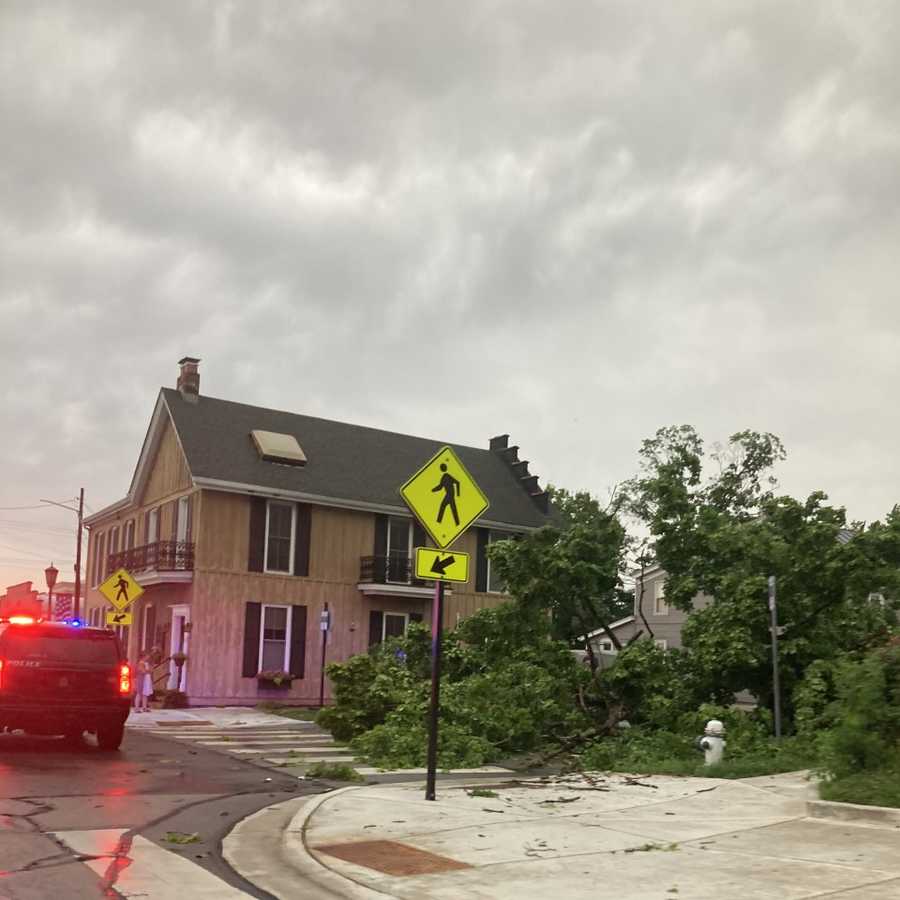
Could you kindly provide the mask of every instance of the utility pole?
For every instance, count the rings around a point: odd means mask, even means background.
[[[774,726],[776,739],[781,739],[781,701],[778,644],[778,623],[776,597],[776,578],[773,574],[768,577],[768,598],[770,614],[770,622],[772,649],[774,708]]]
[[[56,501],[43,499],[40,502],[66,509],[77,513],[78,518],[76,546],[76,559],[74,568],[75,578],[75,590],[73,614],[74,618],[80,618],[81,580],[80,567],[82,551],[83,515],[84,499],[84,489],[81,487],[77,508]]]
[[[73,617],[80,620],[80,612],[81,590],[82,585],[81,578],[81,567],[82,545],[84,494],[84,488],[82,487],[79,494],[78,517],[76,551],[76,559],[74,568],[75,580],[75,588],[73,610]]]

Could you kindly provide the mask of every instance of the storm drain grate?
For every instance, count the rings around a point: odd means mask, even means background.
[[[351,863],[379,871],[389,875],[399,876],[433,874],[462,869],[471,868],[469,864],[464,863],[393,841],[377,840],[370,841],[318,846],[313,849]]]

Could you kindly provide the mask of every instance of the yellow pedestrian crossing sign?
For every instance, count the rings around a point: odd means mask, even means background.
[[[450,446],[444,446],[400,488],[401,496],[439,548],[446,548],[463,533],[481,515],[489,508],[489,501]]]
[[[132,613],[113,610],[107,610],[106,615],[106,624],[109,626],[129,626],[133,624],[133,618]]]
[[[419,547],[415,549],[415,577],[425,580],[439,580],[463,583],[468,582],[469,554],[458,552]]]
[[[112,606],[121,611],[125,609],[143,594],[144,590],[126,569],[120,568],[106,579],[97,589],[105,596]]]

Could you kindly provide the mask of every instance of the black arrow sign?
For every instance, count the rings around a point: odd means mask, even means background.
[[[455,562],[455,557],[451,555],[442,560],[438,557],[435,558],[431,567],[430,571],[442,575],[446,574],[446,569]]]
[[[115,622],[117,623],[122,622],[127,613],[123,613],[119,612],[121,613],[116,613],[113,618],[114,623]]]

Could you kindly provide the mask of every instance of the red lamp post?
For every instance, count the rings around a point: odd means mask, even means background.
[[[53,588],[56,582],[58,573],[58,569],[52,564],[45,570],[45,576],[48,589],[48,621],[52,621],[53,616],[52,595]]]

